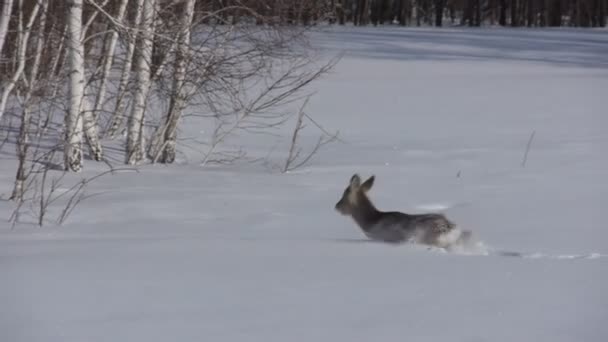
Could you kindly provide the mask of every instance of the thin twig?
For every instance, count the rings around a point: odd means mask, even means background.
[[[300,158],[303,149],[297,147],[297,139],[299,134],[306,126],[303,122],[304,117],[311,118],[304,112],[304,108],[307,104],[310,97],[305,100],[305,101],[299,110],[296,125],[292,137],[288,156],[282,169],[282,172],[285,173],[303,166],[311,160],[313,156],[317,154],[321,147],[338,139],[338,131],[334,134],[330,134],[321,126],[315,122],[314,123],[323,133],[319,138],[313,149],[304,156],[306,157]]]
[[[528,141],[521,165],[523,167],[525,167],[530,149],[535,135],[535,129],[531,134]]]

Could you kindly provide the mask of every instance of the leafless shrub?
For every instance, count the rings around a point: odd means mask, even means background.
[[[55,157],[61,147],[55,147],[49,151],[36,156],[25,174],[24,185],[9,220],[13,226],[21,222],[21,217],[28,216],[32,218],[38,226],[42,226],[48,221],[47,217],[52,206],[55,205],[58,212],[53,220],[56,224],[61,225],[67,220],[75,208],[85,200],[95,195],[86,193],[88,185],[102,177],[122,172],[137,172],[137,169],[129,168],[114,168],[108,163],[109,169],[89,177],[83,177],[66,188],[66,177],[71,174],[67,171],[62,169]]]
[[[289,152],[282,169],[283,174],[301,167],[308,163],[313,156],[318,153],[323,146],[338,139],[338,131],[332,134],[328,133],[325,129],[314,121],[309,115],[305,113],[304,109],[309,100],[309,96],[304,102],[300,108],[297,115],[296,125],[293,132],[289,149]],[[322,133],[313,148],[309,151],[303,154],[303,149],[298,146],[298,135],[306,126],[304,122],[305,118],[315,125]]]

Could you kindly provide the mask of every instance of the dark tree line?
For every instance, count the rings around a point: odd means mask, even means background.
[[[308,25],[326,21],[342,25],[351,24],[357,26],[395,24],[406,26],[423,26],[463,25],[470,26],[494,25],[518,27],[552,27],[563,26],[586,27],[606,27],[608,0],[196,0],[196,13],[207,13],[213,20],[231,24],[254,21],[258,24],[283,25],[287,24]],[[51,1],[49,13],[57,12],[62,2]],[[176,2],[172,0],[157,0],[161,7],[170,7]],[[118,5],[119,1],[108,1],[106,7],[111,10]],[[24,7],[31,7],[34,1],[25,1]],[[86,16],[90,6],[84,10]],[[129,3],[129,13],[133,6]]]
[[[447,23],[472,26],[488,25],[542,27],[566,26],[587,27],[606,27],[607,0],[338,0],[332,1],[339,24],[351,23],[358,25],[397,23],[404,26],[423,25],[441,26]]]
[[[215,8],[230,7],[236,4],[255,9],[261,15],[258,20],[258,24],[313,24],[322,20],[342,25],[351,24],[358,26],[392,24],[407,26],[431,25],[435,26],[452,25],[480,26],[487,25],[542,27],[568,26],[583,27],[606,27],[608,0],[237,0],[218,0],[207,2],[202,2]],[[241,17],[247,17],[250,13],[237,10],[222,12],[232,20],[237,20]]]

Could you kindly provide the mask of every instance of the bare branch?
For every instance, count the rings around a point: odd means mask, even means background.
[[[296,123],[292,136],[289,152],[282,170],[283,173],[285,173],[303,166],[309,162],[312,158],[325,145],[338,139],[338,132],[329,135],[326,130],[316,122],[313,123],[324,133],[319,138],[317,142],[310,152],[309,152],[301,159],[302,148],[297,147],[298,143],[297,139],[301,131],[306,127],[303,120],[305,118],[311,118],[304,111],[305,106],[307,105],[310,98],[310,95],[303,103],[298,112]]]

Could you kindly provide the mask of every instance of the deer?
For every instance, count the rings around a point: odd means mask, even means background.
[[[425,245],[431,248],[438,248],[449,250],[453,245],[466,241],[471,235],[471,231],[461,231],[455,224],[440,213],[410,214],[397,211],[380,211],[372,203],[367,194],[374,184],[375,178],[374,174],[362,184],[358,174],[354,174],[340,199],[335,205],[335,209],[343,215],[351,217],[369,239],[382,242],[397,244],[409,242]]]

